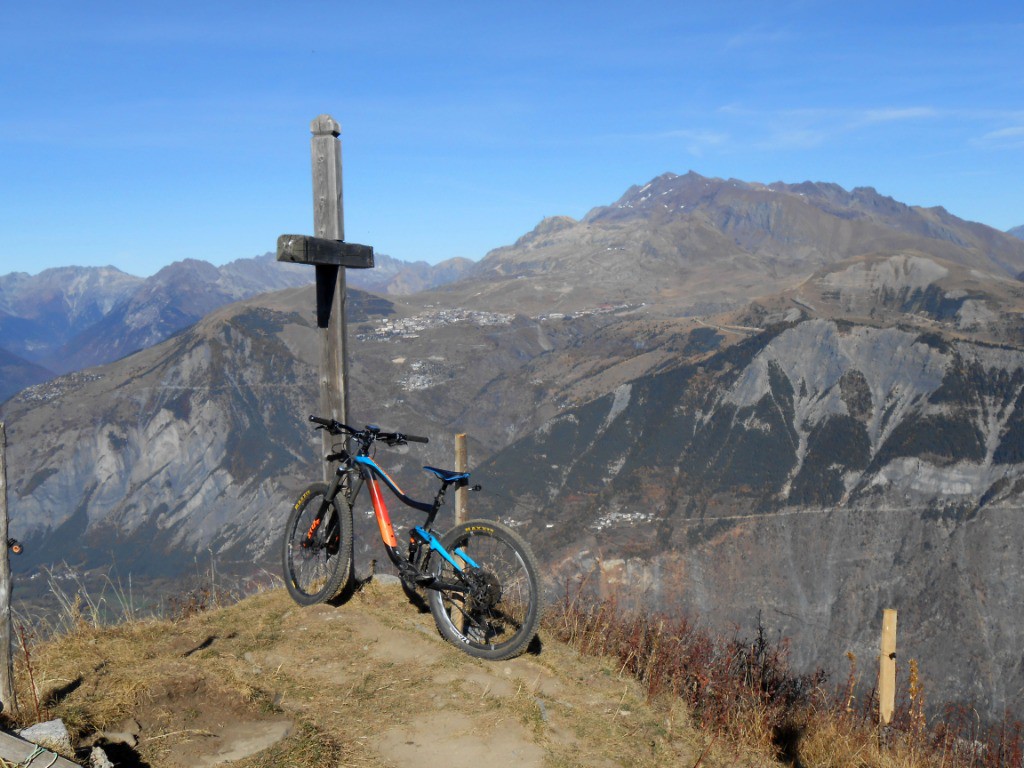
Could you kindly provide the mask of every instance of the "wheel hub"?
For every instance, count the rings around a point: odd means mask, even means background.
[[[492,608],[502,600],[502,590],[500,582],[494,574],[488,571],[481,570],[473,574],[471,593],[474,601],[481,607]]]

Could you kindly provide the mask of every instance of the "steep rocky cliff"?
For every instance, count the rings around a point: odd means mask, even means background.
[[[301,486],[321,478],[318,441],[305,416],[317,412],[317,337],[313,322],[314,291],[305,287],[226,306],[166,342],[116,362],[29,387],[6,403],[0,415],[8,423],[12,534],[34,543],[16,565],[27,570],[63,560],[87,568],[116,565],[137,575],[172,576],[195,571],[197,558],[217,558],[219,567],[251,568],[256,561],[276,568],[277,539],[291,500]],[[351,329],[351,419],[355,424],[377,423],[433,438],[423,450],[396,452],[386,462],[403,484],[423,496],[430,490],[422,464],[450,465],[455,431],[469,432],[474,457],[485,455],[528,432],[556,409],[544,402],[554,385],[544,385],[527,363],[531,360],[578,353],[579,338],[610,322],[604,316],[580,317],[575,323],[547,325],[521,316],[403,306],[370,294],[351,290],[348,307]],[[610,331],[602,345],[611,362],[633,351],[630,330]],[[377,555],[370,535],[361,541]],[[372,533],[368,515],[359,520]]]
[[[1024,445],[1024,288],[1013,272],[1024,260],[1024,243],[936,211],[909,208],[867,190],[844,191],[830,184],[787,188],[664,176],[583,222],[553,218],[446,291],[396,299],[351,292],[352,420],[432,436],[431,445],[380,457],[414,496],[429,493],[420,464],[449,465],[454,433],[467,431],[482,493],[472,495],[472,511],[505,518],[533,542],[557,588],[562,578],[594,572],[588,583],[667,606],[689,605],[717,624],[754,622],[760,610],[768,627],[791,636],[798,661],[836,666],[851,649],[863,660],[874,657],[880,608],[901,609],[901,659],[917,658],[933,693],[977,699],[988,714],[1008,703],[1022,709],[1020,567]],[[311,288],[288,290],[222,308],[154,348],[27,389],[2,406],[10,441],[12,532],[30,542],[21,573],[62,559],[77,566],[176,578],[212,562],[219,569],[274,568],[282,520],[298,487],[320,476],[317,442],[304,417],[316,409],[316,339]],[[377,553],[368,505],[357,510],[361,566]],[[699,306],[721,306],[729,312],[691,316]],[[780,207],[753,215],[766,200]]]
[[[493,492],[479,503],[524,531],[545,532],[535,540],[538,551],[562,575],[594,571],[593,583],[660,606],[686,605],[719,622],[749,626],[759,616],[792,638],[796,659],[842,671],[846,650],[873,659],[881,608],[900,608],[901,659],[917,658],[935,694],[975,700],[990,716],[1023,704],[1024,673],[1017,650],[1024,639],[1024,612],[1018,598],[1024,575],[1016,554],[1024,547],[1024,352],[1019,345],[963,339],[957,312],[941,322],[909,311],[901,328],[811,316],[793,303],[751,308],[744,317],[766,320],[766,330],[699,359],[630,381],[598,400],[560,414],[534,433],[492,456],[476,474]],[[911,296],[948,276],[939,263],[930,261],[889,286]],[[1010,308],[993,295],[977,293],[974,299],[1006,316]],[[842,310],[845,294],[838,290],[821,314]],[[836,273],[827,271],[815,280],[828,285]],[[860,274],[861,261],[844,267]],[[932,277],[919,286],[921,271]]]

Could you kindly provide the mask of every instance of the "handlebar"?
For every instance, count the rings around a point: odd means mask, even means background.
[[[428,443],[430,438],[398,432],[383,432],[377,425],[367,425],[364,429],[360,430],[332,419],[327,419],[310,414],[309,421],[317,424],[319,428],[325,429],[332,435],[346,434],[354,438],[367,448],[372,443],[376,441],[382,441],[392,446],[405,444],[409,442]]]

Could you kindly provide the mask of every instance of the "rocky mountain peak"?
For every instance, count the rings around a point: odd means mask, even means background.
[[[493,250],[467,274],[471,281],[445,289],[448,298],[513,311],[572,311],[606,304],[635,305],[655,303],[674,312],[704,314],[738,307],[751,298],[785,289],[797,277],[856,256],[916,252],[989,273],[1015,278],[1024,271],[1024,245],[1020,240],[981,224],[964,221],[941,209],[909,206],[866,186],[847,190],[835,183],[806,181],[798,184],[753,182],[707,177],[691,170],[685,174],[665,173],[629,189],[613,204],[594,208],[579,222],[565,216],[548,217],[513,244]]]
[[[592,209],[584,218],[584,222],[618,221],[645,217],[656,211],[668,211],[678,214],[685,211],[687,205],[692,206],[699,201],[715,194],[724,184],[747,187],[746,183],[735,180],[725,181],[721,179],[705,177],[691,170],[687,174],[663,173],[645,184],[632,186],[612,205]]]
[[[894,603],[921,608],[901,641],[908,657],[929,659],[931,677],[968,696],[986,696],[999,708],[1021,692],[1020,513],[1024,487],[1024,360],[1021,352],[1024,242],[937,209],[909,207],[866,187],[849,191],[830,183],[764,184],[690,174],[659,176],[582,220],[550,216],[515,244],[492,252],[465,280],[440,293],[394,301],[350,296],[354,418],[432,436],[421,456],[390,455],[401,482],[421,480],[420,464],[448,462],[456,431],[474,438],[474,474],[488,491],[473,500],[474,515],[506,517],[534,543],[554,579],[593,572],[601,587],[636,586],[665,606],[685,603],[736,626],[764,609],[807,662],[869,655],[878,638],[865,619]],[[11,438],[13,533],[35,539],[40,557],[69,556],[90,567],[103,564],[116,540],[119,566],[163,578],[194,569],[197,554],[217,557],[218,570],[273,561],[279,546],[280,518],[306,477],[320,477],[316,451],[303,418],[316,406],[317,352],[312,285],[232,305],[145,351],[23,391],[3,407]],[[134,296],[103,324],[91,326],[67,343],[60,361],[121,335],[124,354],[182,328],[179,303],[158,305],[170,288],[143,301]],[[265,259],[241,265],[224,286],[265,269],[287,271]],[[373,519],[360,514],[355,524],[372,534]],[[979,610],[958,613],[951,606],[976,603]]]
[[[191,258],[188,258],[174,262],[158,271],[153,277],[153,283],[169,283],[184,279],[191,281],[201,280],[216,281],[220,275],[219,269],[207,261]]]
[[[89,268],[71,266],[48,269],[34,275],[18,272],[0,276],[0,312],[21,317],[37,317],[48,312],[51,306],[59,306],[70,321],[106,312],[118,301],[140,285],[144,281],[110,266]]]
[[[534,246],[543,241],[545,237],[569,229],[577,223],[576,219],[566,216],[550,216],[543,219],[535,228],[518,239],[515,243],[515,247],[527,247]]]

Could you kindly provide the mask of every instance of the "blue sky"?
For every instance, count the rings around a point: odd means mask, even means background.
[[[68,265],[107,265],[145,276],[180,258],[201,258],[217,264],[273,250],[279,233],[312,233],[308,123],[327,112],[343,125],[346,238],[401,259],[481,258],[489,249],[510,243],[547,215],[580,216],[666,171],[766,182],[831,181],[848,188],[867,185],[910,205],[942,205],[955,215],[1004,230],[1024,223],[1024,4],[1013,2],[689,2],[346,2],[80,2],[11,0],[0,15],[0,274]]]

